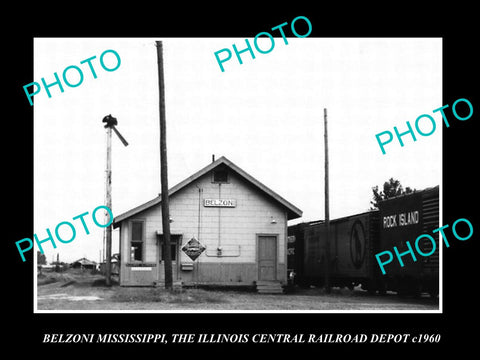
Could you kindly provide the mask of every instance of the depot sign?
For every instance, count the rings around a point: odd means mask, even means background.
[[[195,261],[203,252],[206,248],[206,247],[199,242],[195,237],[193,237],[182,247],[182,251],[184,251],[187,256],[190,257],[191,260]]]
[[[204,207],[236,207],[236,200],[234,199],[204,199]]]

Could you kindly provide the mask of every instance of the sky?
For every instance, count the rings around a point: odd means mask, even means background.
[[[79,66],[85,78],[78,87],[68,87],[63,82],[64,92],[54,85],[49,99],[44,88],[34,98],[34,230],[40,240],[47,238],[47,228],[54,234],[55,227],[64,220],[76,225],[76,238],[69,243],[56,242],[56,249],[47,241],[42,246],[49,263],[59,254],[61,261],[70,262],[83,257],[99,262],[104,230],[95,224],[91,217],[93,210],[105,202],[106,132],[102,123],[103,117],[111,113],[118,121],[117,128],[130,144],[127,148],[113,134],[112,145],[112,211],[115,216],[156,197],[160,191],[158,71],[155,40],[163,41],[169,188],[211,163],[212,153],[218,158],[224,156],[303,211],[303,217],[294,222],[324,219],[324,108],[328,115],[330,200],[330,219],[339,218],[369,210],[373,186],[381,185],[391,177],[398,179],[405,186],[420,189],[441,184],[442,124],[441,115],[432,111],[442,106],[442,38],[288,38],[288,46],[279,38],[275,38],[275,46],[269,54],[261,54],[254,49],[255,59],[247,52],[242,54],[243,65],[234,56],[223,64],[225,71],[221,71],[213,53],[236,44],[239,50],[245,47],[245,38],[35,38],[34,43],[34,81],[52,83],[56,71],[61,80],[64,69],[71,65]],[[407,131],[407,120],[414,128],[415,120],[424,113],[436,119],[437,129],[431,136],[403,137],[406,146],[401,147],[396,139],[385,147],[387,153],[383,155],[374,135],[397,126],[400,131]],[[122,61],[116,71],[105,71],[100,64],[100,55],[107,50],[115,50]],[[106,67],[113,68],[117,59],[108,52],[104,58]],[[68,239],[73,235],[66,225],[58,229],[61,237]],[[91,62],[98,76],[94,79],[87,63],[80,62],[96,55]],[[113,230],[113,253],[118,252],[118,230]],[[84,219],[90,234],[85,232],[80,220],[71,219],[86,212]],[[68,78],[72,83],[80,82],[75,70],[69,70]],[[420,127],[425,133],[432,128],[429,122],[421,122]],[[96,219],[101,222],[103,213],[99,211]],[[270,44],[258,43],[263,50]]]

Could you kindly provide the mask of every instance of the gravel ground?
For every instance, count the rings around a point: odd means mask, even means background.
[[[45,274],[38,278],[37,295],[37,310],[94,310],[98,311],[141,310],[161,311],[170,310],[184,311],[195,310],[245,310],[249,311],[264,310],[308,311],[312,310],[345,311],[355,310],[382,311],[434,311],[439,309],[438,299],[432,299],[427,296],[418,298],[406,297],[402,298],[393,293],[382,296],[378,295],[370,295],[366,292],[359,289],[352,290],[335,288],[327,295],[323,289],[315,288],[304,289],[296,288],[292,293],[271,295],[243,291],[221,290],[181,289],[170,292],[160,288],[136,287],[121,287],[117,285],[106,287],[102,276],[79,272],[70,273],[51,273]]]

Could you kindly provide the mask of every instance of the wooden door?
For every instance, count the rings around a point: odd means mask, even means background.
[[[277,236],[272,236],[258,235],[258,280],[276,280],[277,249]]]
[[[171,246],[172,271],[172,277],[173,281],[178,280],[179,256],[180,247],[181,243],[181,235],[177,235],[171,234],[170,240]],[[163,235],[160,235],[159,238],[158,254],[157,256],[159,260],[158,279],[161,283],[165,281],[165,270],[164,257],[165,245],[163,241]]]

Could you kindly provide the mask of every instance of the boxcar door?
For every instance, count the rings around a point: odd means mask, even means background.
[[[258,235],[258,280],[276,280],[277,249],[277,236],[270,236]]]

